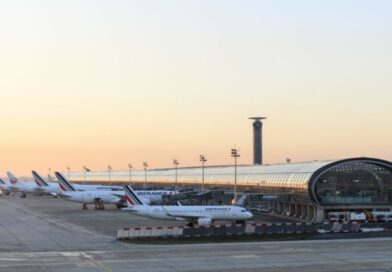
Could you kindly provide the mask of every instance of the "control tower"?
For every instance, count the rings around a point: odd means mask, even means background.
[[[262,165],[263,161],[262,152],[262,128],[263,124],[261,120],[263,120],[267,118],[265,117],[251,117],[248,119],[254,120],[253,125],[253,163],[256,165]]]

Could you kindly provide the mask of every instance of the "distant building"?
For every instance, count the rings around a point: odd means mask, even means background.
[[[331,161],[317,161],[298,163],[267,165],[260,165],[238,166],[237,171],[237,184],[239,188],[257,193],[262,201],[277,213],[305,219],[312,221],[322,221],[329,211],[364,211],[376,208],[392,208],[392,163],[381,159],[362,157]],[[224,187],[232,187],[234,183],[234,166],[229,166],[205,167],[205,184]],[[178,184],[201,184],[201,167],[192,168],[178,168]],[[148,182],[174,184],[175,169],[158,169],[148,171]],[[128,182],[129,178],[126,172],[112,172],[112,180]],[[89,180],[107,181],[107,172],[96,172],[89,175]],[[144,171],[133,171],[132,176],[134,182],[144,182]],[[81,181],[83,173],[78,173]],[[73,179],[78,179],[76,172]]]

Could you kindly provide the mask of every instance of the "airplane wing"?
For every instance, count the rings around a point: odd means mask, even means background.
[[[198,196],[204,196],[210,193],[210,190],[205,190],[204,192],[200,192],[194,193],[191,195]]]
[[[124,193],[120,194],[122,193],[110,193],[113,195],[121,199],[125,199],[125,197]]]

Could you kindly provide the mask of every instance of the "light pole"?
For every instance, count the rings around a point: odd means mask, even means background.
[[[133,168],[131,164],[128,163],[129,173],[129,181],[131,184],[132,180],[132,168]]]
[[[204,191],[204,175],[205,177],[204,173],[205,163],[207,160],[204,155],[200,155],[200,161],[202,164],[202,194]]]
[[[175,167],[175,185],[174,189],[176,193],[177,187],[178,178],[177,171],[179,163],[177,159],[173,159],[173,164]]]
[[[70,179],[70,172],[71,168],[69,166],[67,167],[68,179]]]
[[[90,172],[91,170],[85,166],[83,166],[84,174],[84,182],[86,182],[86,176],[87,172]]]
[[[143,163],[143,165],[145,173],[145,183],[147,183],[147,169],[149,165],[148,164],[145,160]]]
[[[234,159],[234,195],[233,204],[235,204],[237,200],[237,158],[241,157],[240,156],[239,151],[235,148],[233,149],[231,149],[231,157],[235,158]]]
[[[108,167],[108,174],[109,182],[111,182],[111,174],[112,168],[109,164]]]

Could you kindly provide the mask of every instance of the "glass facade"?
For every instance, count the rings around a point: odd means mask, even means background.
[[[339,161],[317,161],[297,163],[266,165],[257,165],[237,166],[237,185],[241,187],[264,193],[281,193],[290,195],[292,199],[299,199],[303,202],[311,202],[321,205],[392,205],[392,162],[371,158],[353,158]],[[234,183],[234,166],[215,166],[205,168],[205,185],[232,187]],[[178,168],[178,183],[199,186],[201,185],[202,172],[200,167],[190,167],[188,168]],[[147,171],[147,182],[174,184],[175,178],[175,169],[155,169]],[[108,182],[108,172],[91,172],[86,174],[86,181]],[[111,180],[115,182],[130,182],[129,171],[111,171]],[[132,183],[144,183],[145,178],[144,171],[132,171]],[[84,173],[71,173],[71,181],[84,181]]]
[[[318,176],[314,186],[314,194],[318,202],[323,205],[351,205],[355,204],[364,205],[379,205],[392,203],[392,172],[391,167],[385,166],[375,163],[370,162],[353,161],[334,166],[328,169]]]

